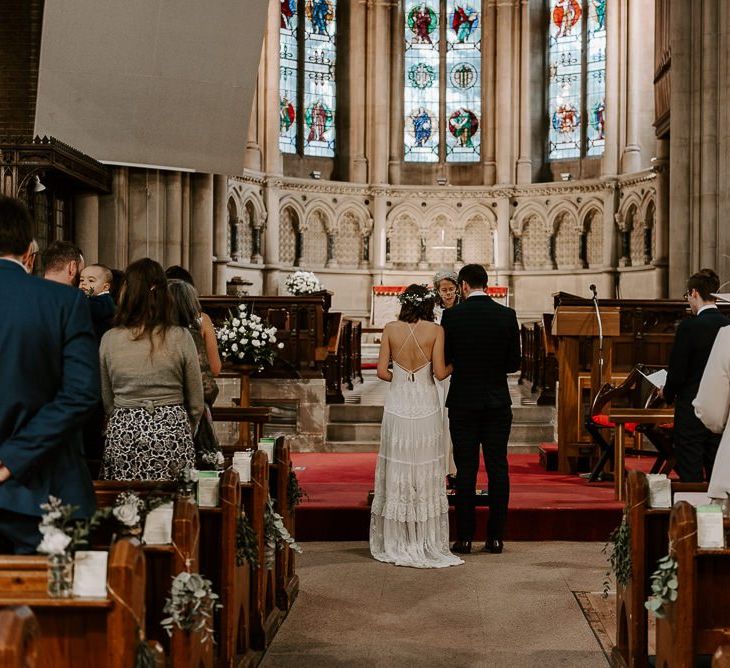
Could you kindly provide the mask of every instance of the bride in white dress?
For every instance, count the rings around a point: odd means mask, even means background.
[[[397,565],[424,568],[439,568],[462,564],[462,560],[449,551],[448,502],[443,481],[445,455],[442,444],[442,412],[434,377],[446,378],[452,370],[445,365],[443,328],[433,323],[434,294],[424,286],[410,285],[400,297],[402,306],[398,321],[388,323],[384,329],[378,363],[378,377],[391,383],[384,407],[380,449],[376,467],[374,497],[371,510],[370,549],[375,559]],[[393,371],[387,368],[392,359]]]

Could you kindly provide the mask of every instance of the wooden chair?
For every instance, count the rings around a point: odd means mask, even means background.
[[[666,617],[657,620],[656,633],[657,652],[656,663],[657,668],[683,668],[695,666],[699,655],[712,655],[720,644],[728,643],[730,623],[730,549],[700,549],[697,544],[697,520],[695,508],[685,502],[679,502],[673,507],[670,517],[669,539],[678,568],[678,588],[676,601],[667,605]]]
[[[7,668],[35,668],[38,664],[38,659],[40,636],[40,630],[36,619],[29,607],[25,606],[14,606],[0,609],[0,666]]]
[[[213,664],[212,639],[203,644],[201,631],[189,632],[174,627],[170,638],[160,624],[165,615],[163,611],[165,600],[169,595],[172,578],[185,571],[199,572],[200,519],[197,505],[191,496],[178,496],[174,502],[172,529],[172,545],[142,545],[147,565],[146,604],[146,627],[148,637],[157,641],[164,647],[173,667],[210,668]],[[95,481],[96,504],[102,507],[111,505],[121,491],[133,491],[143,498],[160,492],[158,483],[118,481]]]
[[[625,587],[617,583],[616,618],[616,641],[612,658],[614,665],[644,668],[648,665],[648,613],[644,605],[650,593],[650,577],[659,558],[667,554],[670,508],[649,508],[649,488],[646,474],[640,471],[633,470],[628,473],[626,511],[630,529],[631,579]],[[672,482],[672,492],[707,492],[707,483],[686,483]]]
[[[270,495],[276,500],[275,509],[282,516],[284,524],[291,535],[295,536],[294,510],[290,508],[289,491],[288,487],[291,464],[290,452],[289,447],[284,436],[279,436],[276,441],[274,449],[274,462],[270,464]],[[299,579],[295,571],[295,553],[289,548],[277,551],[276,560],[276,598],[277,606],[284,612],[288,612],[297,596],[299,589]]]
[[[111,668],[128,668],[133,665],[144,625],[146,566],[141,543],[135,539],[124,539],[114,543],[110,549],[107,573],[107,597],[98,599],[82,598],[49,598],[47,594],[47,558],[41,555],[0,557],[0,606],[28,605],[37,618],[40,631],[37,667],[42,668],[75,668],[96,663]],[[158,644],[150,643],[160,665],[164,665],[162,651]]]

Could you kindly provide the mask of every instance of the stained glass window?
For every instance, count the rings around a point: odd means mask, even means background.
[[[280,0],[281,21],[280,28],[280,151],[287,153],[301,153],[312,156],[333,157],[335,146],[335,120],[336,98],[335,70],[336,56],[336,0]]]
[[[605,143],[605,83],[606,61],[606,0],[591,0],[588,13],[587,30],[586,86],[586,110],[588,118],[586,129],[586,156],[603,155]]]
[[[548,156],[551,160],[602,155],[605,142],[605,59],[606,37],[606,0],[548,0],[549,13],[548,58],[548,113],[549,117]]]
[[[298,40],[297,35],[298,21],[297,0],[280,0],[280,125],[279,144],[281,152],[290,153],[296,153],[297,135],[297,96],[298,74]]]
[[[405,161],[424,162],[439,162],[439,150],[440,56],[439,52],[440,40],[439,16],[440,10],[438,3],[419,0],[406,0],[404,15],[405,48],[404,71],[404,147]]]
[[[335,137],[334,119],[335,111],[335,70],[336,0],[306,0],[305,7],[304,36],[304,51],[305,55],[304,70],[304,154],[325,157],[334,157]]]
[[[480,80],[481,58],[481,18],[477,2],[463,2],[459,0],[447,0],[446,55],[446,160],[452,162],[477,162],[480,156],[481,85]]]
[[[481,86],[481,0],[405,0],[404,13],[404,160],[411,162],[474,162],[480,159]]]

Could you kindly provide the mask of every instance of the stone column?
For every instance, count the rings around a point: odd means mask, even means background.
[[[497,205],[496,209],[497,221],[497,242],[495,255],[496,257],[496,268],[497,272],[509,270],[511,268],[510,247],[510,201],[508,197],[503,195],[497,198]]]
[[[531,130],[532,126],[531,119],[530,88],[530,28],[528,0],[521,0],[520,17],[520,110],[519,133],[519,156],[517,164],[517,184],[530,183],[532,174],[531,150]]]
[[[669,216],[669,184],[670,180],[668,155],[669,149],[669,141],[665,139],[657,141],[657,156],[654,162],[656,192],[654,230],[655,256],[653,262],[657,275],[657,288],[656,293],[658,297],[663,298],[668,296]]]
[[[603,220],[602,224],[603,238],[603,266],[608,269],[613,269],[617,264],[617,249],[616,234],[617,230],[615,218],[617,207],[617,188],[615,182],[609,182],[603,196]]]
[[[495,51],[491,46],[491,41],[485,37],[496,34],[496,13],[495,0],[488,0],[482,23],[482,95],[484,102],[482,117],[482,156],[483,184],[492,185],[497,181],[496,170],[495,143],[495,123],[490,119],[495,119],[497,115],[495,104],[496,89],[495,76],[495,65],[494,61]],[[489,118],[489,122],[484,121]]]
[[[498,112],[494,117],[495,130],[496,176],[496,184],[512,184],[514,180],[513,148],[512,143],[513,138],[512,115],[511,110],[514,104],[514,96],[512,76],[513,60],[513,0],[497,0],[497,28],[496,97],[496,108]]]
[[[368,163],[365,153],[366,105],[366,86],[362,84],[366,81],[366,47],[367,37],[365,31],[356,28],[367,25],[367,2],[354,2],[349,4],[350,22],[351,29],[347,31],[347,43],[349,50],[348,75],[349,109],[350,121],[348,138],[350,159],[349,168],[349,182],[366,183]]]
[[[326,232],[326,261],[325,266],[328,268],[334,268],[338,266],[338,262],[335,253],[335,236],[334,231],[328,229]]]
[[[269,179],[264,189],[264,203],[267,213],[267,220],[264,229],[264,237],[263,250],[265,267],[263,281],[263,295],[278,295],[278,287],[279,273],[278,268],[280,260],[279,253],[279,233],[280,227],[279,188],[281,184],[278,180]]]
[[[642,21],[642,2],[628,2],[627,31],[626,88],[626,141],[622,157],[622,173],[631,173],[639,171],[641,164],[641,152],[639,140],[640,126],[641,80],[641,70],[640,61],[641,51],[640,44],[646,38],[648,27]]]
[[[200,295],[208,295],[212,293],[213,287],[213,275],[211,258],[213,254],[214,189],[214,176],[210,174],[202,174],[196,173],[191,176],[192,205],[190,239],[190,259],[189,268]]]
[[[265,82],[262,108],[264,117],[263,149],[264,153],[263,160],[264,171],[269,175],[282,174],[282,157],[279,147],[279,129],[280,107],[279,80],[280,75],[279,38],[279,33],[281,17],[280,12],[280,4],[276,2],[270,2],[264,42],[265,64],[263,75]]]
[[[401,184],[401,169],[403,138],[402,134],[403,124],[403,88],[404,84],[403,41],[402,14],[401,3],[393,2],[391,13],[391,57],[390,81],[391,89],[390,120],[390,143],[388,176],[390,184]]]
[[[95,193],[84,193],[74,196],[74,216],[75,238],[76,244],[81,248],[86,264],[98,263],[99,259],[99,196]]]
[[[387,212],[386,195],[384,191],[378,191],[374,193],[373,212],[373,244],[372,264],[374,270],[382,272],[387,265],[386,258],[386,222]]]
[[[183,226],[182,211],[182,176],[180,172],[172,171],[165,174],[165,226],[164,263],[166,267],[173,265],[179,265],[183,262],[182,255],[182,230]]]
[[[621,100],[620,92],[620,6],[620,0],[606,0],[606,14],[608,24],[606,50],[606,107],[605,111],[606,119],[606,140],[602,162],[602,175],[607,176],[614,176],[619,173],[618,152],[620,143],[619,132],[619,124]]]
[[[213,178],[213,256],[212,260],[214,264],[214,294],[226,294],[226,265],[230,259],[227,239],[228,235],[228,211],[227,207],[228,193],[228,177],[220,174],[215,174]]]
[[[267,58],[266,50],[267,46],[266,39],[262,46],[262,55],[258,71],[255,90],[249,122],[246,148],[244,158],[244,165],[245,169],[256,171],[261,171],[261,162],[260,130],[265,127],[265,123],[261,122],[265,113],[265,105],[261,103],[266,94],[266,87],[262,85],[265,78],[265,70]]]
[[[113,268],[125,269],[128,264],[128,209],[129,205],[128,182],[128,167],[113,167],[112,184],[112,193],[100,198],[99,255],[99,260]]]
[[[368,121],[368,136],[369,182],[377,184],[387,183],[388,173],[388,122],[390,111],[390,63],[389,2],[372,2],[368,8],[367,32],[368,38],[367,78],[368,96],[370,103],[366,106],[370,114]]]

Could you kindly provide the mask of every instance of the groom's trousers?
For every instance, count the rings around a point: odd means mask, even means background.
[[[487,535],[488,539],[503,539],[509,499],[509,480],[507,450],[512,421],[511,406],[475,409],[449,408],[449,422],[456,468],[456,527],[458,540],[471,541],[475,530],[475,493],[479,461],[480,444],[483,454],[487,473],[490,505]]]

